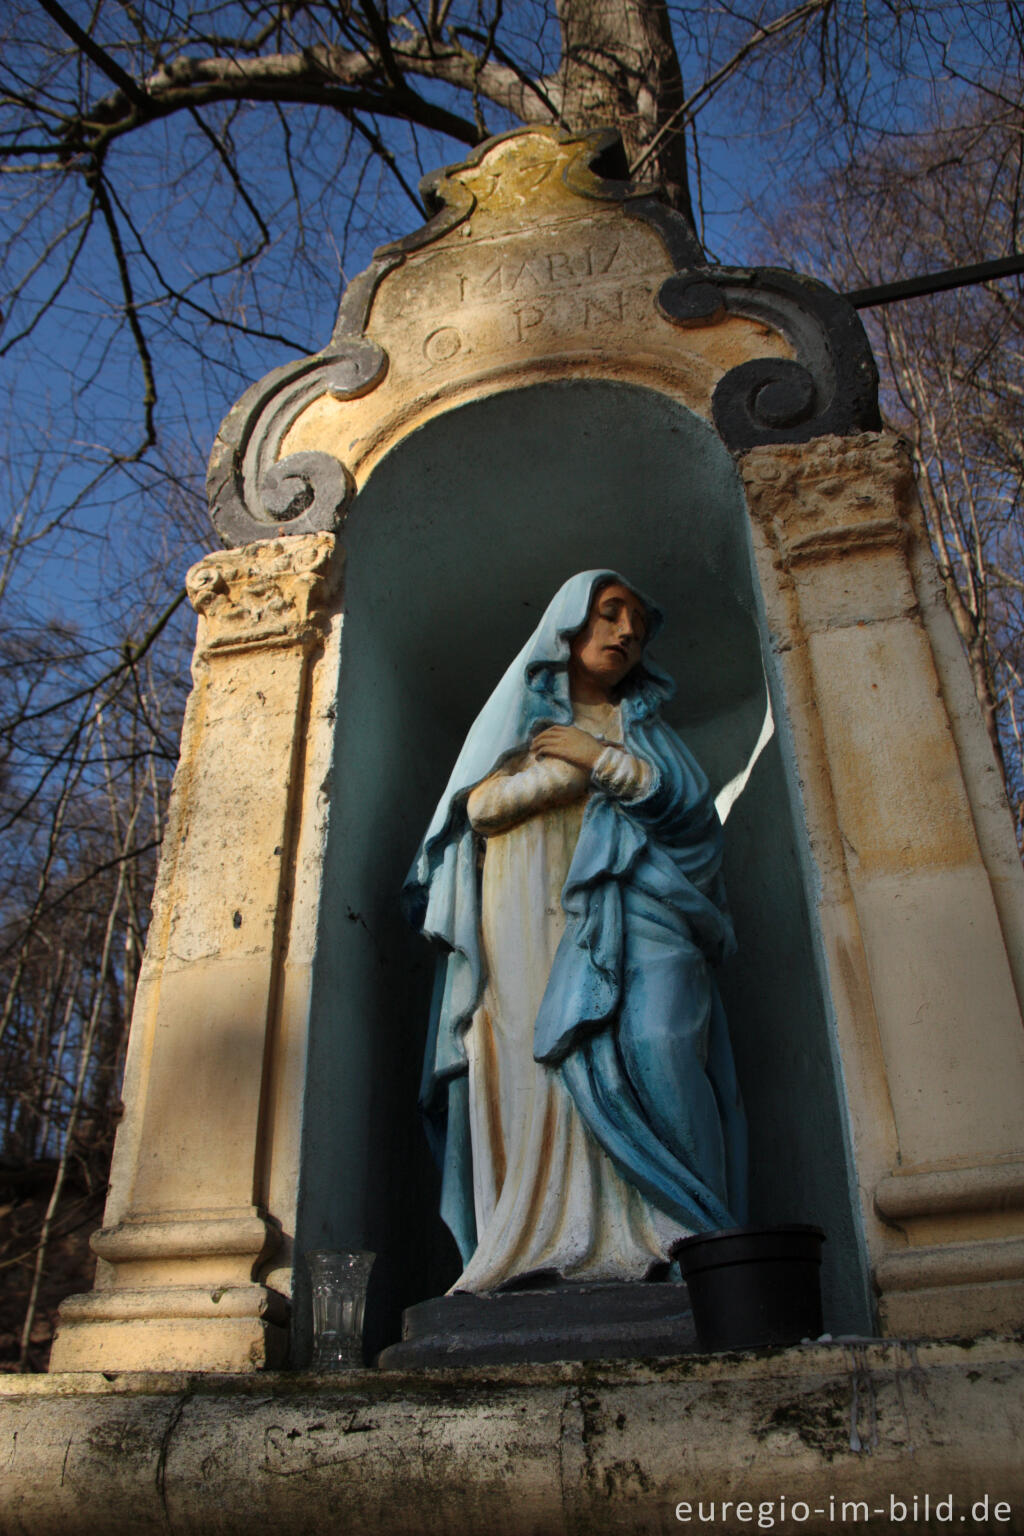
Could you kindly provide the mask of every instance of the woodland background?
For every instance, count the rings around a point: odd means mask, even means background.
[[[205,460],[221,417],[252,380],[327,341],[341,290],[379,245],[423,221],[416,180],[488,135],[529,121],[618,125],[637,178],[661,180],[673,205],[691,214],[712,261],[801,268],[845,291],[1021,251],[1024,16],[1016,0],[407,0],[66,0],[8,0],[0,26],[0,281],[3,445],[0,454],[0,1370],[43,1370],[59,1298],[90,1283],[87,1235],[100,1221],[130,1014],[187,685],[193,623],[181,592],[184,569],[214,544],[203,491]],[[1024,448],[1024,279],[1013,277],[862,312],[882,367],[884,416],[912,442],[931,537],[1020,832],[1024,827],[1024,578],[1021,495]]]

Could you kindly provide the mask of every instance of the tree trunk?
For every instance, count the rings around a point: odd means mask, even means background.
[[[682,78],[665,0],[557,0],[562,39],[562,58],[558,75],[558,102],[563,120],[572,130],[581,131],[605,124],[619,128],[631,166],[684,100]],[[660,181],[672,206],[694,223],[687,178],[684,124],[678,123],[666,132],[644,167],[643,178]]]

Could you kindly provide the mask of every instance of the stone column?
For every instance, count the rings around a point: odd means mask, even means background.
[[[134,1009],[124,1088],[125,1118],[118,1132],[104,1226],[92,1239],[99,1261],[95,1290],[64,1302],[50,1369],[248,1371],[280,1362],[286,1347],[310,972],[314,943],[338,659],[340,555],[330,534],[310,534],[209,555],[188,573],[188,592],[199,618],[193,680],[165,833],[146,954]]]
[[[751,450],[741,461],[777,674],[808,836],[822,950],[866,1235],[885,1332],[928,1336],[1017,1327],[1024,1302],[1024,1047],[1015,938],[1020,927],[1022,880],[1009,814],[994,785],[997,772],[971,692],[966,662],[934,600],[936,576],[921,528],[909,461],[897,438],[875,433]]]

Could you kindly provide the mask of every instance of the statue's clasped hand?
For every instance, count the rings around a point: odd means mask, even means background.
[[[531,743],[532,752],[539,757],[553,757],[558,758],[590,773],[603,752],[605,745],[587,732],[575,726],[552,725],[543,729],[534,736]]]

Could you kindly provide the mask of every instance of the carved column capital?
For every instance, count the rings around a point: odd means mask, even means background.
[[[187,572],[186,582],[189,599],[202,620],[196,654],[267,646],[305,644],[320,638],[325,630],[328,604],[340,585],[344,554],[334,534],[320,533],[266,541],[207,555]]]
[[[907,514],[911,503],[913,475],[907,446],[892,433],[864,433],[849,437],[823,437],[807,443],[763,446],[752,449],[739,462],[751,512],[762,524],[778,565],[787,569],[803,563],[833,560],[854,552],[903,544],[908,534]]]

